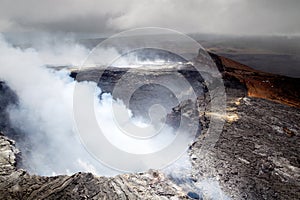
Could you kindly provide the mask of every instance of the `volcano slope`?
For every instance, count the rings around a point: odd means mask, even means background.
[[[226,115],[218,117],[225,122],[222,133],[213,148],[204,155],[200,150],[205,139],[213,130],[209,125],[209,121],[214,115],[210,110],[210,100],[204,92],[197,102],[198,109],[197,116],[202,128],[202,133],[190,147],[188,153],[192,164],[192,168],[189,174],[182,175],[179,180],[160,171],[151,170],[144,173],[119,175],[115,177],[98,177],[90,173],[77,173],[71,176],[61,175],[62,176],[45,177],[33,175],[18,167],[22,161],[22,154],[16,149],[14,140],[17,144],[23,140],[15,136],[15,130],[10,126],[5,107],[10,103],[18,103],[12,92],[2,81],[0,89],[1,128],[0,143],[0,199],[7,199],[184,199],[199,198],[208,199],[212,198],[201,185],[203,181],[213,179],[218,181],[227,197],[234,199],[300,199],[300,152],[299,147],[300,95],[299,86],[300,80],[266,73],[255,70],[226,58],[210,54],[223,76],[227,96]],[[99,84],[103,90],[108,92],[112,90],[115,83],[124,72],[124,69],[116,69],[104,73],[103,80]],[[178,111],[182,113],[194,113],[191,117],[195,117],[195,111],[189,110],[190,100],[179,104],[169,116],[171,120],[176,118]],[[97,71],[87,71],[80,75],[75,72],[70,73],[72,77],[77,77],[78,81],[89,80],[95,80]],[[193,80],[196,86],[203,87],[203,81],[195,71],[188,70],[189,78]],[[141,72],[143,77],[152,76],[163,76],[172,72],[165,71],[155,72]]]

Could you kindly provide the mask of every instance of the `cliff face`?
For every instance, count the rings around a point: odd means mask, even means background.
[[[1,129],[4,133],[0,137],[0,199],[7,199],[192,199],[209,199],[209,196],[203,188],[203,180],[207,180],[213,177],[219,182],[226,195],[233,199],[299,199],[300,195],[300,156],[300,127],[299,92],[299,80],[260,72],[226,58],[211,54],[213,59],[222,73],[226,87],[227,103],[227,113],[218,120],[225,120],[225,125],[218,141],[212,150],[203,156],[200,150],[205,139],[213,130],[209,125],[209,120],[216,115],[209,110],[210,104],[209,99],[199,97],[197,103],[199,110],[199,119],[202,129],[202,133],[191,146],[188,153],[193,167],[190,172],[182,176],[180,180],[168,176],[160,171],[150,171],[145,173],[120,175],[115,177],[98,177],[89,173],[77,173],[71,176],[65,176],[43,177],[29,174],[25,171],[16,167],[19,153],[15,147],[14,142],[4,135],[13,134],[13,130],[10,126],[5,111],[5,106],[0,106],[1,122]],[[122,69],[105,72],[99,84],[105,92],[111,91],[113,86],[126,71]],[[169,76],[170,71],[141,72],[136,71],[129,75],[129,80],[136,81],[153,77],[162,77]],[[182,71],[196,87],[203,87],[203,81],[195,71]],[[85,71],[76,78],[80,80],[96,80],[98,71]],[[1,82],[0,93],[2,104],[8,105],[7,96],[12,93]],[[190,101],[182,102],[175,108],[173,112],[195,113],[188,110]],[[144,101],[140,96],[136,96],[135,101],[140,103]],[[176,118],[176,113],[170,113],[172,117]],[[77,75],[74,71],[71,76],[75,77]],[[138,106],[131,109],[139,109]]]
[[[245,85],[248,97],[254,97],[267,99],[273,101],[300,108],[300,86],[300,79],[266,73],[261,71],[255,70],[247,66],[227,58],[210,53],[211,57],[216,63],[220,71],[222,71],[224,79],[237,78],[241,84]]]

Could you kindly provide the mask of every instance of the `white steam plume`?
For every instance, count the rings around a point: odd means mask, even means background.
[[[13,126],[25,134],[26,140],[18,145],[22,152],[23,162],[24,167],[31,172],[41,175],[70,174],[80,171],[85,171],[92,172],[99,175],[114,175],[120,172],[112,170],[101,164],[88,153],[81,143],[78,135],[75,130],[72,112],[73,107],[72,102],[74,87],[76,83],[69,75],[67,71],[63,70],[59,71],[45,67],[46,64],[69,65],[79,65],[82,59],[88,55],[89,50],[79,45],[68,43],[58,43],[53,46],[44,43],[38,50],[31,48],[25,50],[16,48],[9,44],[2,38],[0,38],[0,79],[5,81],[12,90],[17,94],[19,101],[18,106],[9,108],[10,119]],[[119,134],[110,109],[112,103],[116,103],[120,109],[127,109],[122,102],[113,100],[110,94],[106,94],[101,103],[96,105],[97,113],[97,118],[105,122],[106,132],[110,132],[114,131]],[[117,138],[114,143],[121,149],[126,151],[133,152],[137,149],[141,152],[149,152],[163,145],[163,143],[171,139],[167,132],[166,135],[159,138],[160,144],[152,143],[140,143],[129,138],[123,138],[127,143],[121,141]],[[94,91],[98,84],[92,82],[81,82],[80,84]],[[99,87],[93,95],[96,99],[101,92]],[[112,53],[117,54],[116,51],[110,50],[105,53]]]
[[[98,174],[108,174],[110,171],[102,167],[94,160],[82,146],[79,141],[77,136],[73,130],[72,111],[72,102],[73,88],[75,83],[68,75],[66,71],[59,72],[45,68],[44,65],[49,63],[49,59],[55,63],[72,64],[74,55],[79,54],[83,57],[82,53],[89,52],[83,48],[72,48],[69,44],[54,47],[54,51],[44,49],[39,52],[33,49],[22,50],[18,48],[14,48],[8,44],[1,37],[0,42],[0,51],[1,55],[0,60],[0,78],[6,82],[15,92],[19,99],[19,105],[10,109],[10,119],[13,126],[25,133],[27,140],[23,144],[19,144],[23,154],[24,166],[30,171],[42,175],[62,174],[73,173],[79,171],[91,171]],[[60,52],[60,56],[55,56],[56,52]],[[92,169],[87,166],[94,166]],[[88,83],[81,83],[84,84],[92,84]]]

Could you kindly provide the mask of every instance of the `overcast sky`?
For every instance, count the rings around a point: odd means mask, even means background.
[[[133,28],[151,26],[169,28],[177,30],[186,33],[204,33],[254,35],[300,35],[300,0],[117,0],[22,0],[0,0],[0,32],[67,32],[97,34],[107,34]]]

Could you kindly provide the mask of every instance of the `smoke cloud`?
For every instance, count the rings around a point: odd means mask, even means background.
[[[98,98],[101,92],[96,83],[92,82],[83,82],[77,83],[69,76],[69,72],[63,69],[59,71],[53,68],[48,68],[48,64],[57,65],[80,65],[84,57],[88,56],[89,50],[77,44],[68,42],[44,43],[33,48],[21,49],[8,44],[2,36],[0,42],[0,51],[1,55],[0,60],[0,79],[5,81],[7,84],[18,96],[19,104],[9,108],[10,119],[13,126],[20,132],[24,133],[25,137],[22,142],[17,143],[22,152],[23,166],[30,172],[42,175],[71,174],[80,171],[85,171],[100,175],[114,175],[120,173],[101,164],[84,148],[80,141],[73,118],[73,93],[75,84],[79,84],[93,94],[96,103],[95,108],[99,126],[103,128],[104,133],[110,142],[122,150],[131,153],[150,153],[156,151],[169,144],[174,136],[171,128],[167,128],[162,134],[159,134],[149,142],[146,140],[142,141],[125,135],[120,131],[114,119],[114,115],[112,109],[112,103],[117,110],[128,112],[130,120],[125,122],[124,126],[128,123],[134,123],[141,127],[148,126],[141,118],[137,119],[133,118],[131,111],[126,108],[122,101],[118,100],[114,100],[110,94],[103,94],[101,102]],[[114,56],[119,56],[115,50],[111,49],[100,49],[98,53],[112,54]],[[150,129],[155,130],[155,125],[150,125]],[[103,60],[101,64],[107,64],[108,61]]]
[[[0,43],[0,47],[1,56],[0,60],[1,66],[0,71],[1,77],[17,95],[19,100],[19,105],[13,107],[9,110],[11,122],[15,128],[25,133],[24,143],[18,143],[19,147],[23,150],[22,154],[25,167],[31,172],[43,175],[64,174],[73,173],[77,171],[90,171],[99,174],[99,165],[84,149],[80,143],[79,139],[73,130],[72,111],[72,90],[74,86],[74,81],[68,75],[67,71],[58,71],[45,68],[45,64],[53,63],[70,64],[78,62],[76,55],[88,52],[84,49],[77,46],[63,45],[59,48],[56,44],[51,48],[47,49],[45,45],[40,52],[32,48],[23,50],[13,47],[7,43],[1,38]]]

